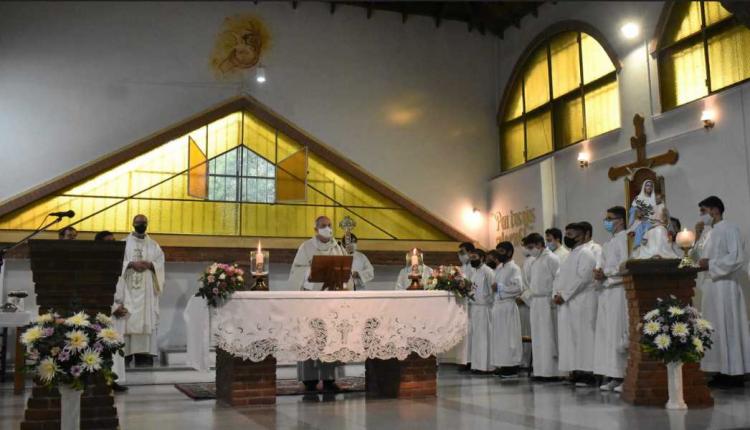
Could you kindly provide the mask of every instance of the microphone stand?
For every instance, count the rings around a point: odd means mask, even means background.
[[[62,220],[63,216],[58,216],[55,220],[40,228],[23,238],[19,241],[8,247],[0,249],[0,269],[2,268],[4,261],[4,257],[7,252],[19,246],[32,238],[42,232],[45,231]]]

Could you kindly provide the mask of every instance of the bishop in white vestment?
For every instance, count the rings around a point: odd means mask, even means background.
[[[473,271],[471,278],[474,300],[471,304],[470,309],[471,340],[470,345],[470,359],[472,371],[487,372],[491,371],[490,346],[490,313],[493,302],[492,287],[494,280],[494,271],[483,263],[479,254],[475,251],[471,253],[471,264]]]
[[[699,262],[701,269],[706,270],[712,282],[703,286],[702,312],[704,318],[710,322],[715,330],[712,337],[713,345],[706,353],[701,363],[702,371],[719,373],[718,383],[728,383],[732,385],[744,385],[744,374],[750,373],[750,332],[745,302],[740,282],[745,264],[745,251],[738,226],[723,219],[724,206],[720,198],[711,196],[700,203],[701,212],[705,224],[712,224],[711,236],[705,247],[705,254]]]
[[[520,267],[511,259],[507,259],[504,263],[500,264],[495,270],[494,282],[492,286],[495,297],[491,315],[491,365],[499,368],[508,367],[515,367],[520,365],[522,358],[521,325],[520,316],[516,300],[523,292],[523,277]],[[510,242],[501,242],[507,253],[506,256],[512,257],[513,247]],[[487,258],[496,258],[497,251],[491,251]]]
[[[120,298],[116,297],[115,301],[121,300],[124,308],[128,311],[125,327],[125,355],[142,354],[153,356],[158,355],[155,335],[159,320],[159,298],[163,291],[165,282],[165,261],[164,254],[158,244],[146,234],[148,219],[143,215],[137,215],[133,221],[134,231],[125,239],[126,243],[122,274],[123,286]]]
[[[365,254],[357,250],[358,239],[354,234],[350,234],[349,243],[346,243],[342,238],[342,243],[345,243],[345,248],[348,254],[353,257],[351,272],[351,278],[349,282],[352,290],[362,290],[366,289],[366,284],[374,279],[374,268]]]

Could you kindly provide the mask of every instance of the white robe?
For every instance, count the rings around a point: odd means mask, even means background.
[[[125,325],[125,355],[141,353],[153,355],[158,355],[155,333],[157,329],[159,320],[159,298],[163,291],[165,282],[164,255],[159,245],[147,235],[142,240],[132,233],[125,239],[126,243],[122,274],[124,285],[122,301],[128,312]],[[147,261],[153,263],[154,271],[148,270],[138,273],[127,265],[134,261]]]
[[[594,373],[613,378],[623,378],[627,360],[628,326],[627,303],[620,270],[621,264],[628,260],[628,232],[624,230],[617,233],[603,245],[601,261],[598,265],[603,271],[606,278],[602,284],[603,289],[599,295],[595,331],[594,367]]]
[[[559,295],[563,298],[564,302],[558,309],[558,328],[559,366],[560,372],[581,371],[593,371],[594,341],[597,304],[593,271],[596,265],[596,260],[590,247],[584,245],[574,248],[560,267],[554,286],[554,294]]]
[[[643,238],[647,243],[642,244],[633,251],[633,259],[641,259],[660,258],[669,259],[680,258],[674,251],[668,237],[668,231],[663,225],[658,224],[647,231]]]
[[[114,353],[113,358],[113,365],[112,370],[119,378],[115,381],[119,384],[122,384],[126,382],[126,369],[124,357]],[[121,306],[119,305],[124,305],[125,291],[126,286],[122,277],[118,277],[114,299],[114,303],[112,307],[112,313]],[[118,318],[112,315],[113,327],[117,332],[124,336],[126,328],[126,318]]]
[[[490,349],[490,313],[493,301],[493,297],[491,287],[494,282],[494,271],[483,263],[480,267],[474,270],[471,279],[474,296],[474,300],[470,307],[471,338],[470,349],[471,366],[472,370],[487,371],[491,370]]]
[[[745,256],[743,244],[738,226],[727,221],[721,221],[714,225],[709,239],[706,245],[704,258],[709,258],[708,275],[712,282],[704,286],[702,308],[704,318],[711,322],[715,330],[712,337],[713,345],[706,353],[701,363],[702,370],[709,372],[718,372],[728,375],[742,375],[750,372],[750,332],[745,302],[740,283],[745,265]]]
[[[511,260],[504,264],[495,271],[494,283],[497,289],[491,315],[491,364],[496,367],[517,366],[521,364],[522,358],[521,323],[519,311],[516,300],[523,292],[523,277],[520,268]]]
[[[525,305],[519,305],[518,307],[521,324],[521,333],[522,337],[526,336],[531,338],[531,325],[530,321],[531,317],[530,302],[524,299]],[[529,343],[522,343],[522,359],[521,366],[525,368],[529,368],[532,360],[532,345]],[[527,257],[524,261],[522,269],[524,292],[528,287],[528,278],[531,265],[534,261],[534,257]],[[523,300],[523,295],[521,297]]]
[[[346,251],[333,238],[327,242],[320,242],[316,237],[307,240],[300,245],[293,261],[288,282],[289,286],[296,290],[313,290],[317,291],[321,290],[323,283],[313,283],[306,281],[309,277],[311,264],[314,255],[347,255]]]
[[[558,256],[561,263],[562,263],[569,254],[570,252],[571,251],[562,245],[561,245],[557,247],[557,248],[554,252],[554,254]]]
[[[362,253],[356,250],[353,255],[352,272],[355,272],[359,274],[359,279],[352,278],[349,283],[357,290],[362,290],[366,289],[366,284],[374,279],[374,269],[368,258]]]
[[[411,267],[405,267],[401,269],[398,275],[395,289],[400,290],[406,290],[411,284],[411,279],[408,278],[411,273]],[[421,283],[423,286],[428,279],[433,274],[433,270],[428,266],[424,265],[420,268],[421,274]]]
[[[702,312],[702,305],[703,291],[711,288],[712,280],[706,271],[700,271],[696,278],[696,285],[695,294],[693,298],[693,305]],[[711,225],[706,225],[701,235],[697,240],[690,252],[691,258],[697,263],[706,253],[706,247],[710,238],[712,229]]]
[[[537,377],[559,377],[558,365],[557,340],[557,325],[556,310],[551,301],[554,280],[558,272],[560,262],[560,258],[546,248],[533,262],[529,268],[527,287],[522,296],[530,308],[530,323],[533,357],[533,374]]]

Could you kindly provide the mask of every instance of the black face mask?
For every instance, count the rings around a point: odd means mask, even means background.
[[[481,260],[477,260],[479,259],[475,260],[470,260],[470,263],[473,268],[477,268],[481,266]]]
[[[486,264],[489,267],[493,269],[496,269],[498,265],[498,263],[494,261],[487,261]]]
[[[140,224],[135,224],[134,227],[135,232],[139,234],[143,234],[146,232],[147,228],[147,224],[143,223],[138,223]]]
[[[499,260],[500,263],[504,264],[508,262],[511,258],[509,255],[502,254],[504,255],[500,255]]]
[[[570,238],[566,236],[565,238],[564,236],[564,242],[565,246],[571,249],[575,248],[577,245],[578,244],[577,239],[573,238]]]

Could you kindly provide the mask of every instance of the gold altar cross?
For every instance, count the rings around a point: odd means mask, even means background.
[[[640,114],[635,114],[633,120],[635,131],[635,135],[630,138],[632,148],[636,150],[636,161],[622,166],[611,167],[608,172],[608,176],[610,180],[614,181],[621,177],[627,176],[631,174],[639,168],[646,168],[650,169],[659,166],[668,164],[673,165],[678,161],[678,152],[672,148],[665,153],[649,158],[646,155],[646,135],[644,131],[644,119]]]

